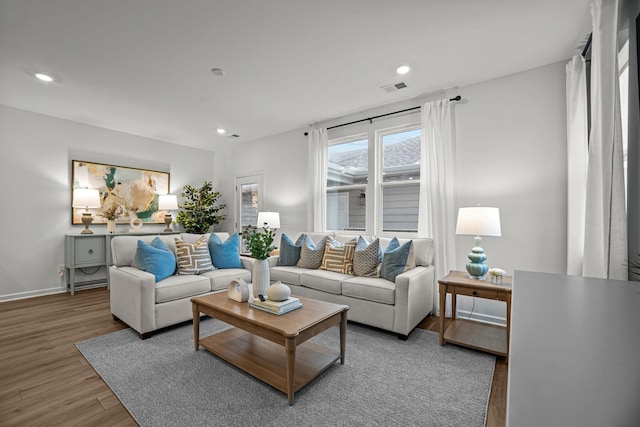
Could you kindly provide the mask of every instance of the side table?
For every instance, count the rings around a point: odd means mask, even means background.
[[[440,312],[440,346],[447,342],[495,354],[508,358],[510,331],[512,276],[503,276],[503,283],[493,284],[488,280],[478,280],[469,278],[468,273],[460,271],[452,271],[445,277],[439,280]],[[456,312],[457,295],[462,295],[487,299],[502,301],[506,302],[506,327],[490,325],[475,321],[457,319]],[[450,324],[445,328],[446,293],[451,293],[452,316]]]

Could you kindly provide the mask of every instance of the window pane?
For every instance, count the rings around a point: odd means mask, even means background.
[[[366,208],[365,204],[366,196],[363,190],[353,189],[351,190],[345,190],[331,191],[327,193],[326,206],[326,226],[328,230],[365,230],[365,222]]]
[[[388,232],[416,232],[418,228],[419,194],[419,183],[414,184],[398,185],[383,187],[382,191],[383,195],[383,231]]]
[[[258,209],[258,183],[252,183],[250,184],[242,184],[241,187],[241,225],[240,223],[241,230],[250,225],[255,226],[257,221]]]
[[[382,173],[384,182],[412,180],[420,181],[420,156],[421,154],[420,129],[417,129],[385,135],[382,137],[383,151],[383,169]]]
[[[328,160],[327,187],[360,184],[366,184],[368,173],[368,141],[366,139],[331,145],[328,148]]]

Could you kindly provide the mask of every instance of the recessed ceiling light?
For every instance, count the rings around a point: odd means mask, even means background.
[[[397,73],[402,75],[407,74],[410,70],[410,66],[405,64],[404,64],[397,67],[396,70]]]
[[[42,73],[34,73],[34,76],[40,80],[46,82],[53,82],[54,80],[54,78],[49,75]]]
[[[226,133],[226,130],[222,128],[218,128],[217,131],[217,133],[222,135]]]
[[[220,68],[213,68],[209,71],[216,76],[224,76],[225,74],[224,70],[223,70]]]

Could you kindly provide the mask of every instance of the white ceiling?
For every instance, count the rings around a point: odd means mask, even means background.
[[[414,97],[445,88],[466,85],[568,59],[586,39],[590,28],[589,0],[132,0],[0,0],[0,104],[161,140],[212,150],[220,144],[235,144],[285,132],[345,114]],[[35,70],[50,73],[58,79],[46,85],[28,74]],[[380,86],[405,81],[409,88],[386,94]],[[411,74],[396,76],[395,67],[403,62],[412,65]],[[216,135],[217,126],[241,136],[237,139]],[[214,66],[224,69],[227,75],[216,78],[210,71]]]

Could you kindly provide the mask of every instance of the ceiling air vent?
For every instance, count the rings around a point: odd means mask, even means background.
[[[238,138],[241,136],[237,134],[232,134],[227,137],[232,138]]]
[[[382,86],[381,89],[388,93],[396,91],[407,87],[406,83],[402,82],[398,82],[400,83],[386,85]]]

